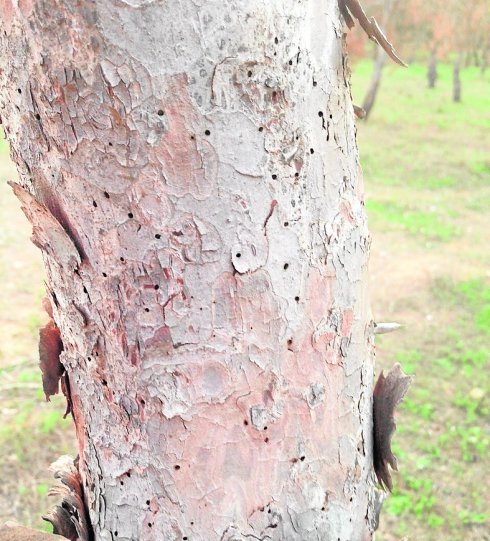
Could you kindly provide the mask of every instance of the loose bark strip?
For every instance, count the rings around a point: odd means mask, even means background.
[[[346,23],[349,28],[353,27],[354,23],[351,15],[358,20],[359,23],[370,39],[379,44],[392,60],[398,64],[405,67],[407,66],[398,56],[393,46],[388,40],[374,17],[368,18],[361,5],[359,0],[339,0],[340,8]]]
[[[396,428],[396,424],[394,420],[394,414],[396,406],[401,402],[414,378],[406,375],[402,371],[400,364],[396,363],[385,377],[382,370],[380,374],[374,390],[373,400],[374,418],[374,467],[379,482],[382,488],[391,492],[393,488],[391,476],[388,466],[391,466],[392,470],[398,471],[397,461],[391,449],[391,441]]]

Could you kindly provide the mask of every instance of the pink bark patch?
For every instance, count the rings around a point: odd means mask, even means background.
[[[11,26],[13,15],[13,9],[12,0],[2,0],[0,3],[0,18],[2,19],[4,28],[7,34],[10,34]]]
[[[32,0],[19,0],[19,8],[23,16],[27,18],[32,12],[34,8],[34,1]]]
[[[350,309],[346,309],[343,313],[342,319],[341,336],[344,337],[348,337],[351,333],[352,326],[354,314],[352,309],[348,308]]]
[[[207,198],[211,193],[217,173],[218,161],[216,153],[210,143],[204,139],[205,133],[196,135],[194,127],[199,125],[198,116],[193,107],[188,94],[188,83],[185,75],[181,75],[173,79],[173,88],[168,91],[169,100],[164,105],[164,113],[168,128],[155,150],[156,158],[161,165],[168,189],[168,193],[180,197],[189,194],[200,200]]]

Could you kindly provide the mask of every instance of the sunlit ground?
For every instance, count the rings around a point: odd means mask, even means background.
[[[450,67],[442,67],[436,90],[426,89],[425,68],[417,65],[407,69],[389,66],[385,71],[378,100],[368,124],[359,122],[358,140],[361,152],[372,235],[371,284],[373,312],[378,321],[398,321],[406,326],[398,333],[378,339],[378,366],[388,368],[398,360],[406,371],[417,377],[399,413],[394,446],[400,465],[400,474],[395,476],[396,491],[385,503],[379,539],[389,541],[405,537],[419,541],[490,540],[490,311],[490,69],[484,78],[475,67],[463,71],[463,103],[452,104]],[[40,306],[44,290],[41,253],[29,243],[30,229],[5,181],[16,176],[3,141],[0,147],[0,446],[0,520],[15,518],[25,524],[44,528],[40,515],[48,510],[46,493],[51,482],[46,466],[61,454],[75,451],[70,419],[62,420],[64,405],[62,399],[44,403],[37,363],[37,332],[45,317]],[[355,102],[360,104],[372,69],[367,60],[354,68],[353,91]]]

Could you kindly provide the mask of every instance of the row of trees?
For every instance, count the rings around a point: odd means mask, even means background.
[[[429,88],[434,88],[437,82],[438,62],[443,61],[453,63],[453,93],[452,97],[455,102],[460,101],[462,96],[460,71],[465,65],[478,65],[484,73],[490,59],[490,2],[486,0],[478,0],[474,2],[449,1],[437,0],[430,2],[419,0],[402,1],[398,0],[372,0],[365,3],[366,9],[377,16],[388,35],[397,36],[397,47],[402,57],[410,62],[415,59],[425,61],[427,65],[427,83]],[[386,62],[386,53],[378,47],[375,52],[372,80],[363,103],[363,108],[368,118],[372,108],[380,82],[383,68]],[[364,56],[368,53],[366,36],[357,30],[349,38],[350,52],[355,56]]]

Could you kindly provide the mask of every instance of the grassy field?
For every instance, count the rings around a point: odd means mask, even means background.
[[[379,321],[400,321],[405,329],[377,340],[377,367],[389,368],[396,361],[417,378],[398,414],[398,430],[393,444],[400,463],[400,473],[395,476],[395,492],[385,503],[378,540],[450,541],[490,539],[490,235],[490,71],[483,79],[476,68],[463,71],[463,103],[451,103],[450,68],[442,65],[436,90],[426,90],[425,68],[416,65],[407,69],[389,66],[385,71],[379,98],[368,123],[359,122],[358,140],[364,172],[373,241],[371,263],[371,292],[374,317]],[[16,176],[3,141],[0,148],[0,395],[2,419],[0,426],[0,476],[0,520],[14,517],[25,524],[44,527],[39,515],[47,510],[46,494],[51,481],[46,466],[64,452],[75,453],[70,419],[62,421],[63,400],[44,402],[37,365],[37,331],[45,318],[40,307],[44,289],[41,256],[27,240],[31,231],[5,181]],[[352,81],[355,102],[360,104],[372,70],[369,61],[355,65]]]
[[[400,465],[393,496],[386,500],[382,513],[380,539],[386,541],[404,538],[420,541],[490,540],[490,128],[490,72],[483,79],[478,69],[470,68],[463,72],[463,102],[455,105],[451,100],[451,71],[449,66],[441,66],[436,90],[426,89],[425,67],[416,65],[406,69],[390,66],[386,68],[377,102],[368,123],[359,123],[358,140],[365,179],[368,212],[373,240],[371,260],[371,294],[374,317],[381,321],[397,321],[405,325],[403,331],[377,339],[377,368],[388,368],[398,360],[407,372],[415,375],[415,382],[399,411],[394,446]],[[371,71],[371,63],[363,62],[353,67],[352,85],[354,101],[361,104]]]

